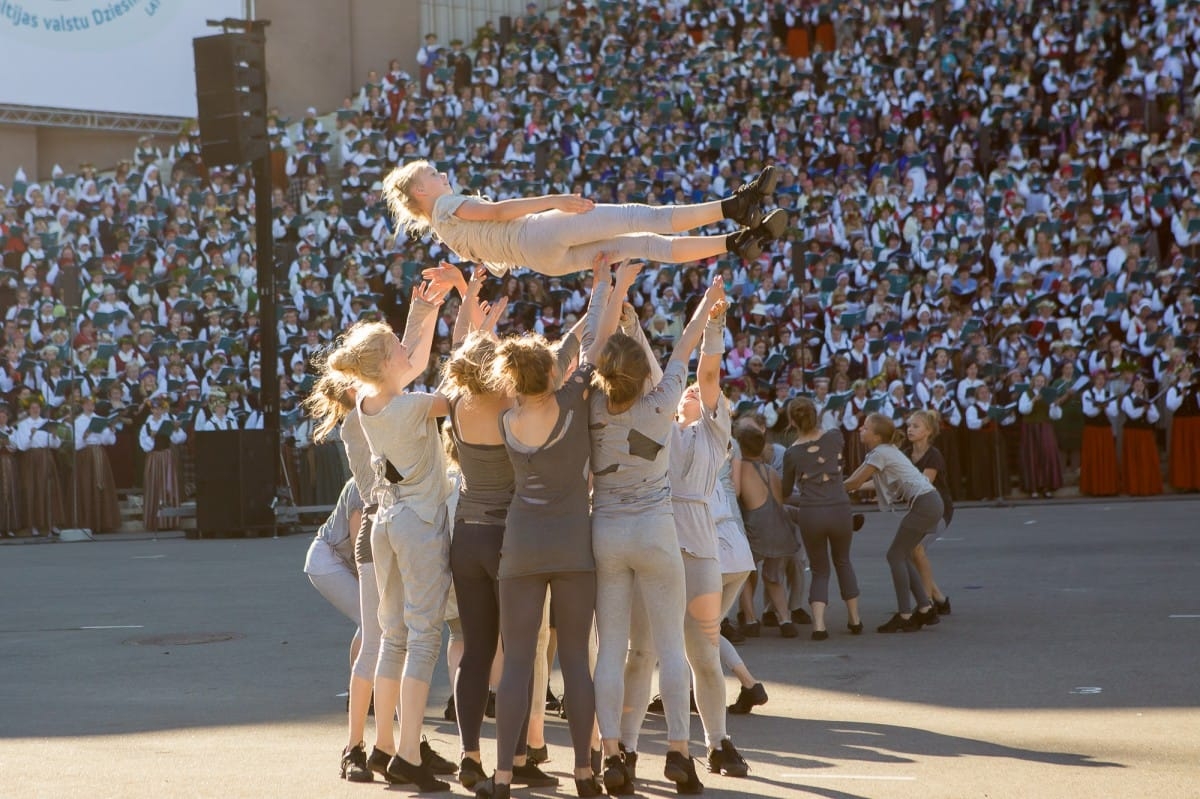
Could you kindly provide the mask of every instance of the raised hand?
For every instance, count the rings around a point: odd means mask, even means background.
[[[722,298],[715,303],[709,312],[709,319],[715,321],[722,319],[726,314],[728,307],[728,302],[726,299]]]
[[[592,266],[593,272],[593,286],[607,285],[611,283],[611,272],[610,257],[608,253],[604,252],[600,252],[594,257]]]
[[[714,307],[718,302],[723,302],[727,299],[724,287],[724,283],[720,275],[716,275],[705,293],[705,302]]]
[[[503,316],[508,304],[508,296],[503,296],[494,303],[482,303],[484,314],[479,329],[490,332],[494,332],[499,321]]]
[[[557,195],[555,198],[555,205],[556,209],[565,213],[575,214],[584,213],[591,210],[595,207],[594,201],[584,198],[580,195],[572,194],[567,195]]]
[[[635,283],[645,264],[626,261],[619,266],[617,273],[617,288],[620,293],[624,293]]]
[[[467,284],[460,269],[455,265],[442,261],[435,267],[426,268],[422,273],[422,277],[432,285],[443,286],[442,293],[448,293],[451,288],[458,288],[464,295],[467,288]]]
[[[433,305],[440,305],[445,299],[448,292],[452,286],[431,280],[414,285],[412,295],[412,302],[421,301]]]

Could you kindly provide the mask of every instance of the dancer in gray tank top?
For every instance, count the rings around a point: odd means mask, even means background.
[[[595,607],[596,581],[592,547],[588,484],[590,453],[587,419],[593,369],[591,365],[617,325],[622,307],[612,300],[605,306],[594,340],[586,349],[582,364],[562,382],[553,351],[539,335],[507,339],[497,349],[493,376],[516,400],[516,406],[500,417],[505,444],[513,465],[515,488],[507,516],[499,568],[500,626],[506,653],[497,701],[497,766],[493,776],[476,786],[476,797],[507,799],[513,779],[513,757],[531,701],[530,690],[540,620],[548,589],[553,600],[566,699],[571,709],[568,720],[575,757],[576,790],[580,796],[599,796],[602,790],[592,770],[590,750],[595,701],[588,650]],[[629,289],[639,270],[626,266],[617,275],[618,297]],[[603,253],[594,263],[595,284],[606,284],[610,273]]]
[[[607,342],[597,361],[594,382],[600,390],[591,396],[589,418],[594,488],[592,532],[597,569],[596,612],[599,646],[594,679],[598,720],[605,758],[604,784],[609,793],[632,791],[632,776],[619,749],[626,655],[629,649],[631,619],[636,595],[656,611],[647,617],[660,667],[660,685],[668,728],[667,776],[688,775],[679,764],[690,761],[688,745],[689,709],[689,676],[684,641],[686,602],[684,568],[675,523],[668,463],[675,426],[674,415],[682,397],[689,358],[700,340],[711,311],[724,308],[724,287],[716,282],[708,290],[676,344],[665,370],[652,381],[652,357],[642,347],[643,337],[617,333]],[[608,294],[607,284],[595,285],[596,297]]]
[[[781,619],[780,633],[788,637],[796,637],[795,623],[782,620],[787,604],[787,596],[784,582],[788,563],[799,547],[798,538],[783,507],[779,476],[762,460],[770,455],[764,432],[755,425],[740,426],[736,434],[743,456],[739,495],[748,540],[756,561],[761,561],[764,590],[769,604],[775,608]]]
[[[463,655],[452,678],[455,711],[462,751],[458,781],[470,791],[487,778],[481,762],[480,733],[489,695],[489,677],[496,654],[499,632],[499,599],[498,576],[506,516],[514,494],[515,476],[499,425],[500,415],[512,406],[512,399],[497,390],[491,379],[497,345],[494,328],[505,301],[489,308],[478,302],[479,287],[488,272],[480,267],[467,288],[455,333],[457,348],[444,366],[439,391],[450,398],[450,413],[446,431],[452,442],[452,455],[458,462],[460,478],[450,551],[450,563],[464,641]],[[548,788],[559,782],[527,761],[522,730],[514,757],[514,783]],[[570,332],[558,350],[558,368],[564,372],[579,354],[577,332]],[[468,332],[465,320],[480,318],[480,328]]]

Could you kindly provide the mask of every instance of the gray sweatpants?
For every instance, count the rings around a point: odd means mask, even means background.
[[[919,608],[930,604],[918,572],[910,557],[912,551],[926,535],[935,531],[944,511],[942,499],[936,491],[931,491],[917,497],[902,520],[886,556],[892,576],[899,612],[907,614],[912,611],[909,595],[911,593]]]
[[[719,636],[720,615],[718,607],[712,618],[697,618],[691,611],[691,601],[700,595],[722,593],[722,578],[718,560],[692,557],[685,552],[683,556],[686,589],[689,606],[684,625],[685,649],[691,670],[697,705],[705,733],[706,745],[710,750],[718,747],[726,736],[726,687],[720,659]],[[635,613],[630,638],[630,648],[625,677],[625,711],[621,723],[621,741],[629,751],[636,751],[640,733],[650,695],[651,678],[656,658],[648,626],[646,605],[642,604],[640,612]]]
[[[640,204],[598,204],[590,211],[580,214],[551,211],[530,216],[518,235],[518,245],[529,267],[547,275],[559,276],[590,269],[595,256],[601,252],[608,253],[614,262],[626,259],[639,259],[660,262],[671,262],[671,242],[667,236],[675,231],[672,221],[675,210],[672,206],[652,206]]]
[[[451,582],[449,567],[449,528],[446,507],[441,508],[434,523],[428,523],[402,503],[378,510],[372,532],[371,545],[379,591],[378,617],[382,631],[382,640],[376,673],[377,678],[398,679],[402,676],[429,682],[440,653],[444,613]]]
[[[648,615],[646,626],[660,665],[660,688],[668,727],[667,739],[675,742],[689,738],[689,672],[684,643],[684,619],[686,612],[684,567],[673,518],[670,514],[596,514],[591,521],[597,580],[596,623],[600,640],[594,678],[598,724],[602,738],[615,740],[620,734],[626,663],[633,614],[645,615],[641,606],[635,610],[635,590],[654,612]]]

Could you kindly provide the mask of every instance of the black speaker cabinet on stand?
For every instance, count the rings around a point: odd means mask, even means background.
[[[226,537],[251,533],[262,535],[275,532],[273,465],[279,457],[278,434],[267,430],[199,432],[195,434],[196,524],[199,537]]]

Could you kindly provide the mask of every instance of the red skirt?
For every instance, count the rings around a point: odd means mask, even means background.
[[[1093,496],[1113,496],[1119,492],[1118,475],[1118,465],[1114,435],[1111,427],[1085,425],[1083,429],[1081,455],[1080,490],[1082,494]]]
[[[1125,426],[1123,434],[1121,476],[1125,492],[1134,496],[1158,495],[1162,493],[1163,486],[1159,453],[1157,449],[1154,430],[1150,428]]]
[[[1170,482],[1176,489],[1185,491],[1200,490],[1200,416],[1176,416],[1172,423],[1169,465]]]

